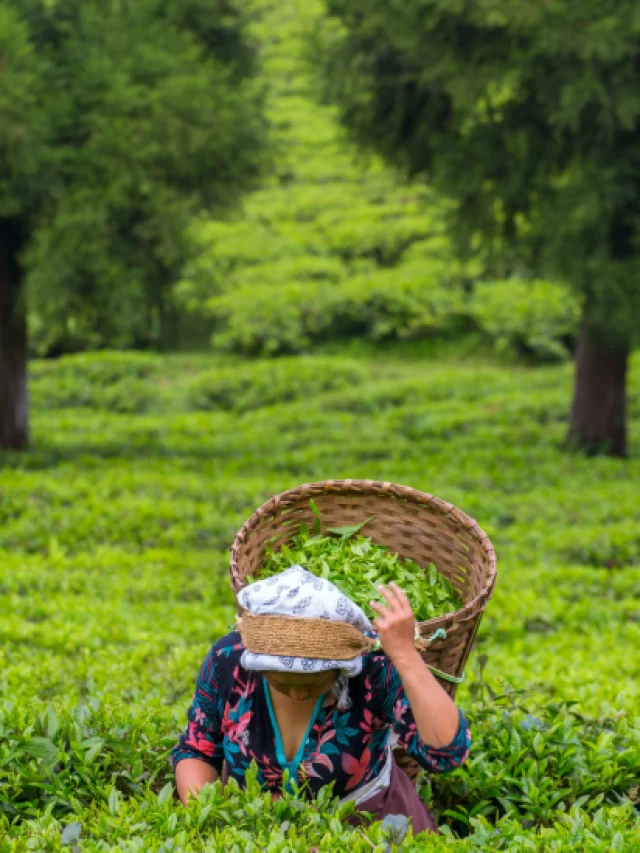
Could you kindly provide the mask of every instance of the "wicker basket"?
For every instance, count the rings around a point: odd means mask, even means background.
[[[491,542],[475,521],[449,503],[406,486],[366,480],[330,480],[325,482],[303,485],[271,498],[250,517],[236,536],[231,550],[230,581],[236,595],[246,584],[247,576],[258,575],[266,544],[273,539],[275,548],[291,540],[299,531],[301,521],[313,528],[315,518],[309,502],[312,498],[321,514],[323,528],[356,524],[375,516],[360,532],[375,542],[425,567],[432,563],[449,579],[463,601],[462,609],[418,624],[421,636],[429,637],[440,627],[446,632],[446,638],[432,642],[422,656],[426,663],[454,677],[461,676],[473,644],[484,608],[492,593],[496,577],[495,554]],[[421,768],[405,754],[397,750],[396,760],[415,780]],[[457,684],[442,680],[441,684],[453,699]]]

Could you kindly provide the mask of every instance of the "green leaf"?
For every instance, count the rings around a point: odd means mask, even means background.
[[[114,816],[118,814],[120,806],[119,795],[118,790],[113,786],[110,791],[108,799],[108,805],[110,813]]]
[[[80,839],[82,831],[82,827],[80,823],[74,821],[68,824],[65,827],[61,835],[61,844],[64,846],[70,846]]]
[[[624,838],[621,832],[619,830],[614,836],[611,841],[611,845],[610,850],[617,853],[624,850]]]
[[[58,755],[57,747],[48,738],[40,737],[35,737],[25,743],[24,748],[29,754],[43,761],[47,766],[51,766],[56,763]]]
[[[372,516],[358,525],[328,528],[328,532],[338,535],[344,539],[348,538],[358,533],[368,523],[376,517]]]
[[[96,756],[100,754],[102,750],[103,743],[100,739],[97,744],[95,744],[86,752],[84,758],[86,764],[91,763]]]
[[[161,790],[158,794],[157,798],[160,805],[162,805],[169,800],[173,793],[173,784],[169,781]]]
[[[54,710],[50,705],[47,710],[47,733],[49,740],[53,741],[57,733],[58,729],[58,722],[56,714]]]
[[[313,499],[310,499],[309,504],[315,518],[314,523],[314,532],[317,536],[321,531],[321,515],[319,510]]]
[[[86,739],[81,742],[78,747],[80,749],[88,749],[92,748],[97,745],[101,746],[104,742],[103,738],[99,736],[93,736]]]
[[[202,808],[198,816],[198,821],[197,819],[198,826],[202,826],[210,812],[212,808],[212,804],[208,804]]]

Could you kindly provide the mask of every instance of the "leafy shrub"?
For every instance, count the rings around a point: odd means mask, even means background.
[[[499,697],[489,690],[490,700],[470,715],[475,738],[472,752],[466,765],[450,774],[432,780],[432,802],[443,816],[451,818],[460,826],[471,827],[471,819],[478,815],[494,819],[505,814],[531,825],[551,824],[557,812],[566,812],[576,803],[593,813],[602,802],[616,803],[635,786],[637,769],[640,764],[640,724],[620,717],[589,719],[577,710],[574,703],[561,702],[541,706],[529,697],[509,691]]]
[[[415,264],[396,271],[383,271],[351,279],[346,285],[335,289],[327,307],[328,313],[332,319],[331,326],[337,332],[336,337],[355,335],[375,340],[399,339],[426,336],[449,336],[467,327],[464,295],[458,280],[438,276],[435,269]]]
[[[318,309],[325,299],[328,285],[308,282],[282,285],[275,292],[273,288],[246,288],[209,300],[207,309],[210,313],[216,330],[212,339],[214,347],[219,350],[254,355],[296,354],[306,352],[310,347],[315,333],[326,328],[326,319]],[[320,316],[320,329],[316,328]]]
[[[447,339],[461,338],[477,328],[497,352],[526,357],[541,363],[567,360],[577,332],[580,313],[580,303],[566,288],[549,282],[514,279],[476,285],[472,297],[468,297],[463,286],[461,270],[432,259],[424,262],[415,261],[389,270],[371,270],[336,283],[288,281],[274,288],[258,285],[233,290],[207,301],[207,309],[216,327],[213,342],[217,349],[247,354],[301,353],[327,341],[357,338],[374,341],[429,337]]]
[[[596,567],[613,570],[640,564],[640,531],[634,518],[579,530],[579,536],[565,534],[561,539],[567,558],[572,562],[582,562]]]
[[[480,284],[475,289],[472,305],[472,314],[481,329],[489,336],[497,350],[529,355],[541,362],[565,360],[569,355],[572,343],[576,337],[581,310],[580,301],[570,290],[556,283],[542,280],[528,281],[515,278]]]
[[[274,404],[297,400],[311,400],[320,393],[335,389],[356,388],[365,381],[367,373],[359,363],[339,362],[330,359],[310,358],[306,359],[287,359],[249,363],[238,367],[215,369],[203,373],[189,383],[186,388],[188,405],[195,410],[216,410],[247,411]]]
[[[353,277],[343,284],[332,286],[325,284],[293,284],[279,288],[275,299],[273,289],[264,287],[231,292],[209,301],[208,305],[217,329],[212,341],[217,348],[251,355],[258,353],[269,355],[306,352],[315,344],[356,337],[376,341],[428,336],[450,337],[469,326],[464,294],[457,284],[442,284],[430,277],[419,264],[399,272],[379,271]]]
[[[261,23],[256,22],[256,36],[262,40],[266,72],[275,87],[269,110],[282,143],[276,165],[280,179],[264,185],[247,199],[242,218],[222,223],[200,219],[193,225],[194,257],[176,291],[183,307],[209,322],[216,350],[255,356],[305,353],[333,341],[363,340],[374,343],[421,338],[453,341],[475,350],[487,343],[498,351],[544,363],[567,359],[577,329],[579,306],[574,297],[558,284],[542,281],[486,281],[487,272],[478,258],[464,264],[457,258],[445,228],[448,203],[420,181],[408,186],[375,158],[357,162],[338,128],[334,111],[315,103],[301,39],[321,14],[322,4],[311,0],[284,11],[269,6]]]
[[[131,378],[144,379],[157,373],[161,366],[156,355],[136,352],[100,351],[98,352],[70,355],[56,359],[33,361],[31,367],[31,375],[37,379],[46,378],[57,381],[72,380],[76,379],[104,386]]]
[[[143,412],[155,407],[159,390],[148,380],[158,372],[158,361],[153,355],[141,353],[98,352],[89,354],[69,355],[56,360],[35,363],[31,370],[33,378],[32,395],[37,402],[48,409],[81,408],[105,408],[112,411],[124,413]]]
[[[240,792],[234,782],[223,792],[218,784],[208,789],[199,804],[188,811],[170,804],[173,792],[167,757],[175,737],[167,727],[170,719],[157,708],[142,720],[126,709],[104,707],[94,701],[70,712],[49,707],[40,713],[18,711],[12,702],[0,708],[2,764],[1,769],[3,815],[18,827],[23,820],[45,814],[67,824],[76,820],[88,839],[105,836],[105,822],[96,815],[95,806],[111,815],[112,831],[129,832],[142,820],[155,839],[170,837],[179,824],[198,842],[212,832],[225,834],[232,813],[245,841],[258,845],[263,833],[304,840],[309,845],[351,837],[355,843],[363,836],[341,823],[353,808],[332,800],[330,789],[323,790],[313,806],[288,795],[275,803],[260,789],[253,774],[248,774],[246,791]],[[476,741],[469,764],[449,775],[435,778],[424,793],[431,806],[460,827],[473,845],[478,840],[478,818],[497,820],[504,814],[512,822],[501,825],[552,827],[561,813],[570,818],[573,807],[580,807],[583,821],[603,806],[616,806],[635,782],[640,750],[637,731],[623,719],[588,720],[564,703],[525,712],[526,700],[512,696],[494,698],[489,705],[481,706],[471,715]],[[385,831],[378,825],[364,831],[369,840],[384,839]],[[187,816],[194,810],[199,817],[191,822]],[[294,836],[288,836],[287,826],[296,827]]]

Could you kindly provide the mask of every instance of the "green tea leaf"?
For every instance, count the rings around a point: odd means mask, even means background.
[[[118,790],[114,787],[111,788],[108,799],[108,805],[110,813],[115,816],[118,813],[120,805],[119,796]]]
[[[159,805],[163,805],[165,803],[169,800],[173,793],[173,784],[169,781],[160,791],[157,797]]]
[[[53,741],[57,733],[58,729],[58,722],[56,714],[54,709],[50,705],[47,710],[47,716],[48,720],[47,731],[48,739]]]
[[[52,766],[57,762],[58,752],[56,745],[50,740],[44,737],[35,737],[25,743],[24,750],[34,757],[43,761],[48,766]]]
[[[348,538],[356,534],[368,524],[375,516],[370,517],[358,525],[328,528],[328,532],[338,535],[344,539]]]
[[[321,515],[319,510],[313,499],[310,499],[309,504],[315,518],[314,523],[314,532],[317,536],[321,531]]]
[[[80,839],[82,831],[82,825],[75,821],[68,824],[65,827],[61,835],[61,842],[62,846],[70,846]]]
[[[417,621],[424,621],[459,609],[461,601],[451,584],[432,564],[426,569],[409,559],[400,559],[397,554],[365,537],[357,535],[357,530],[363,527],[366,521],[360,525],[332,528],[328,535],[317,535],[310,537],[306,528],[301,526],[299,533],[277,551],[268,546],[258,578],[266,578],[284,571],[294,564],[300,564],[309,571],[329,581],[358,604],[370,619],[378,615],[370,605],[371,600],[382,601],[377,585],[396,582],[408,596]]]

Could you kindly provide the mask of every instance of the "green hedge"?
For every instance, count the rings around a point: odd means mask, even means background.
[[[539,362],[563,360],[569,357],[576,336],[580,318],[581,308],[578,298],[566,288],[555,283],[542,280],[526,281],[518,278],[481,284],[475,291],[472,312],[478,327],[490,338],[497,352],[508,351],[517,355],[529,355]]]
[[[186,385],[187,402],[190,409],[201,410],[226,410],[244,412],[283,402],[313,400],[321,393],[334,390],[359,388],[366,379],[369,372],[359,364],[317,358],[312,359],[285,359],[273,362],[255,362],[239,366],[214,369],[204,372]]]
[[[126,850],[159,850],[161,843],[195,844],[188,849],[207,850],[244,842],[248,849],[297,850],[315,845],[335,850],[339,844],[382,843],[390,836],[379,824],[355,831],[343,822],[353,807],[340,805],[326,788],[312,806],[294,796],[273,802],[250,774],[245,792],[233,785],[223,792],[217,784],[187,811],[174,801],[174,788],[168,768],[168,750],[175,741],[170,718],[160,707],[151,707],[143,722],[134,712],[92,701],[71,712],[50,705],[41,711],[18,709],[10,702],[0,706],[2,809],[0,824],[15,840],[3,850],[20,850],[19,841],[31,837],[60,849],[65,832],[86,849],[99,851],[101,842],[128,839]],[[539,840],[570,839],[568,829],[575,818],[596,828],[596,839],[612,839],[617,831],[633,839],[631,805],[615,808],[634,781],[640,755],[639,732],[620,719],[586,720],[562,702],[527,714],[514,694],[480,707],[470,718],[478,736],[470,764],[448,776],[437,778],[422,792],[430,807],[444,819],[449,816],[467,839],[455,844],[458,849],[481,850],[503,849],[527,821],[539,827]],[[408,838],[399,849],[440,849],[435,838],[414,843]],[[536,846],[535,834],[528,849],[550,849]],[[216,840],[216,847],[207,847],[207,838]],[[445,823],[445,838],[451,838],[451,830]],[[614,832],[611,817],[619,823]]]
[[[271,355],[306,352],[325,342],[358,339],[372,342],[409,339],[461,340],[470,333],[479,333],[489,347],[499,354],[506,353],[540,362],[565,360],[570,356],[579,321],[580,307],[578,300],[562,286],[545,281],[513,279],[477,283],[470,295],[460,273],[430,264],[414,261],[397,269],[372,271],[337,284],[307,282],[283,284],[277,288],[256,286],[232,291],[208,300],[206,307],[215,329],[212,340],[216,349],[248,355]]]

